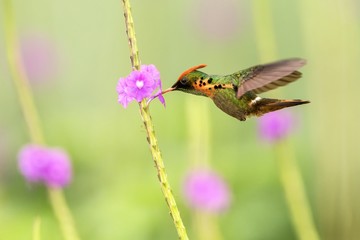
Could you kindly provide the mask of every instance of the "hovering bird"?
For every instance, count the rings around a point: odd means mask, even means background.
[[[291,100],[286,100],[266,98],[262,98],[256,95],[288,84],[298,79],[303,75],[297,70],[301,67],[305,65],[306,61],[304,59],[294,58],[279,61],[267,64],[254,66],[244,70],[239,71],[229,75],[210,75],[200,71],[198,69],[206,67],[205,63],[190,68],[181,74],[173,86],[162,93],[177,90],[192,94],[199,95],[211,98],[214,102],[216,106],[229,115],[236,118],[241,121],[245,121],[249,116],[260,116],[264,114],[284,108],[308,103],[310,102],[297,99]]]

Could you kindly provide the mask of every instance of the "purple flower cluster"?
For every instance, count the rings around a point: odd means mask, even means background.
[[[161,103],[165,105],[165,100],[161,94],[162,88],[160,77],[160,73],[159,72],[154,65],[142,65],[139,71],[134,71],[130,73],[127,77],[119,79],[116,90],[118,94],[118,102],[123,105],[125,109],[131,101],[135,100],[138,102],[140,102],[144,99],[151,97],[158,97]],[[156,89],[159,89],[155,95],[152,95]]]
[[[209,212],[216,213],[222,212],[228,208],[231,200],[231,196],[230,191],[226,183],[223,178],[213,171],[202,169],[204,170],[195,170],[189,173],[185,180],[184,185],[184,193],[185,199],[188,205],[193,208],[196,209]]]
[[[53,187],[64,187],[71,181],[72,175],[71,163],[70,162],[69,157],[65,151],[59,148],[50,148],[38,145],[29,144],[23,147],[20,151],[18,157],[19,161],[19,165],[20,171],[27,181],[32,182],[42,182],[48,186]]]
[[[266,114],[259,119],[258,124],[258,132],[260,138],[271,143],[273,143],[283,139],[289,135],[293,130],[295,126],[295,118],[290,110],[283,110],[281,111],[277,111]]]

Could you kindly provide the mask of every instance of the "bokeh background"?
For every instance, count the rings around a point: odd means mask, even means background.
[[[360,3],[354,0],[250,1],[221,0],[146,1],[132,0],[132,9],[142,63],[155,64],[160,71],[164,87],[171,86],[186,68],[202,63],[209,64],[204,71],[215,74],[227,74],[257,64],[289,57],[302,57],[309,61],[302,71],[305,76],[299,81],[286,87],[263,95],[284,98],[299,98],[311,100],[312,104],[292,109],[298,118],[298,128],[289,139],[296,155],[316,225],[322,239],[360,239],[360,196],[359,105],[358,90],[360,79]],[[154,166],[147,144],[137,104],[133,103],[125,110],[118,104],[115,87],[119,77],[128,75],[131,69],[121,1],[54,1],[37,0],[29,1],[13,0],[21,48],[48,145],[65,147],[72,157],[74,172],[73,183],[65,189],[66,197],[73,214],[82,239],[177,239],[176,233],[160,190]],[[208,99],[179,93],[166,94],[167,108],[155,101],[151,106],[152,117],[171,184],[190,236],[196,236],[193,211],[184,201],[182,186],[187,172],[193,168],[199,155],[228,182],[232,197],[230,208],[215,218],[222,239],[297,239],[285,200],[272,145],[259,140],[256,118],[241,122],[222,113]],[[30,140],[5,57],[4,26],[1,18],[0,48],[0,239],[30,239],[35,217],[40,215],[42,239],[63,239],[43,187],[25,183],[17,168],[17,151]],[[199,131],[197,145],[193,142],[196,126],[205,126],[205,130]]]

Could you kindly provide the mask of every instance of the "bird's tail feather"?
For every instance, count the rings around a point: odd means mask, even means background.
[[[311,102],[298,99],[290,100],[271,99],[269,98],[263,98],[259,100],[254,104],[255,111],[254,111],[257,116],[260,116],[266,113],[267,113],[275,111],[285,108],[309,103]]]

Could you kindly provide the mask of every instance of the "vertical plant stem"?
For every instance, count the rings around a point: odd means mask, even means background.
[[[358,3],[351,0],[341,1],[334,1],[325,8],[326,1],[320,1],[305,0],[299,2],[305,51],[311,61],[311,68],[307,73],[307,78],[311,80],[308,85],[309,94],[312,98],[311,123],[311,135],[313,160],[316,167],[316,210],[318,214],[318,221],[321,234],[324,239],[358,239],[360,235],[360,194],[359,189],[360,175],[358,171],[360,167],[360,153],[358,143],[360,132],[358,125],[360,113],[354,109],[358,109],[359,87],[360,72],[358,68],[360,60],[360,34],[358,8]],[[321,81],[311,81],[321,78],[329,82],[335,82],[341,79],[341,84],[328,84],[325,91],[320,91],[324,86]],[[331,99],[331,102],[323,101],[325,99]],[[331,49],[331,57],[329,57],[329,49]],[[333,115],[335,109],[337,110],[337,114]]]
[[[182,220],[174,197],[169,183],[167,177],[167,176],[159,147],[157,141],[154,130],[148,106],[144,100],[140,105],[140,111],[146,130],[147,134],[147,138],[152,156],[157,170],[158,178],[160,182],[161,189],[165,198],[167,204],[169,208],[170,212],[172,218],[178,234],[179,238],[180,239],[184,240],[188,239],[187,233]]]
[[[209,111],[208,102],[204,101],[201,99],[186,98],[186,114],[187,118],[188,138],[188,157],[191,167],[195,168],[199,167],[204,168],[210,168],[210,131],[211,119],[209,115]]]
[[[41,219],[40,217],[36,217],[34,221],[33,227],[33,231],[32,240],[41,240]]]
[[[215,214],[198,211],[194,211],[194,226],[193,226],[196,232],[196,239],[199,240],[222,240],[224,239],[221,233],[219,224],[218,223],[218,216]]]
[[[187,233],[182,220],[174,197],[169,183],[167,177],[164,164],[162,158],[155,133],[148,106],[145,99],[139,104],[140,108],[140,112],[146,131],[147,135],[147,139],[152,156],[157,170],[158,178],[160,182],[161,189],[165,198],[167,204],[176,229],[179,237],[179,239],[186,240],[188,239]],[[131,12],[131,8],[129,0],[123,0],[124,16],[125,17],[126,31],[128,36],[130,51],[130,57],[132,65],[133,70],[137,70],[140,69],[140,61],[138,48],[137,48],[134,24]]]
[[[318,240],[320,239],[314,224],[310,206],[308,202],[304,185],[302,178],[297,166],[296,162],[296,158],[293,150],[290,144],[283,143],[279,143],[276,147],[276,157],[278,162],[280,178],[284,190],[286,201],[290,210],[291,217],[296,231],[299,239],[304,240]]]
[[[63,233],[66,240],[79,240],[79,238],[75,228],[74,227],[74,222],[69,209],[66,203],[62,190],[58,188],[52,188],[48,187],[48,194],[56,216],[60,224]]]
[[[4,21],[5,38],[7,59],[13,81],[17,91],[22,110],[28,129],[30,137],[32,142],[38,144],[45,145],[44,137],[37,111],[27,76],[24,70],[21,60],[18,41],[17,37],[15,19],[11,0],[4,0],[3,15]],[[75,240],[79,239],[77,235],[71,214],[64,198],[62,190],[58,189],[54,195],[53,191],[55,191],[49,187],[47,189],[50,197],[49,199],[56,216],[64,235],[65,239],[70,240]]]
[[[203,99],[193,98],[186,98],[186,110],[188,134],[188,157],[191,168],[203,168],[207,169],[212,167],[210,162],[211,156],[211,119],[209,111],[209,105],[207,101],[203,101]],[[218,214],[212,214],[199,210],[192,211],[192,229],[194,229],[195,238],[199,240],[221,240],[223,239],[220,227],[218,221]]]
[[[140,61],[135,32],[134,23],[132,16],[130,3],[129,0],[123,0],[124,15],[125,19],[126,31],[128,37],[130,52],[130,58],[133,70],[139,70],[140,68],[141,63]]]
[[[18,42],[14,17],[13,9],[11,0],[3,0],[4,4],[3,11],[6,49],[7,58],[11,75],[15,86],[17,91],[18,96],[26,122],[31,138],[34,143],[40,144],[44,144],[44,139],[35,105],[27,76],[22,65],[21,60],[20,53],[18,47]]]
[[[280,178],[284,191],[287,204],[289,209],[292,222],[299,239],[304,240],[320,240],[319,236],[313,220],[311,209],[308,203],[303,181],[300,171],[296,163],[296,157],[291,143],[287,142],[283,142],[275,147],[275,153],[277,158]],[[255,0],[253,3],[253,12],[258,50],[261,61],[266,61],[275,59],[277,54],[276,40],[274,32],[273,20],[270,8],[270,0]]]
[[[270,5],[270,0],[255,0],[251,2],[253,3],[252,11],[253,19],[255,26],[256,39],[260,60],[264,62],[267,61],[272,61],[276,58],[277,54],[276,45],[276,38],[273,30],[273,22],[272,13],[270,9],[271,3]]]

